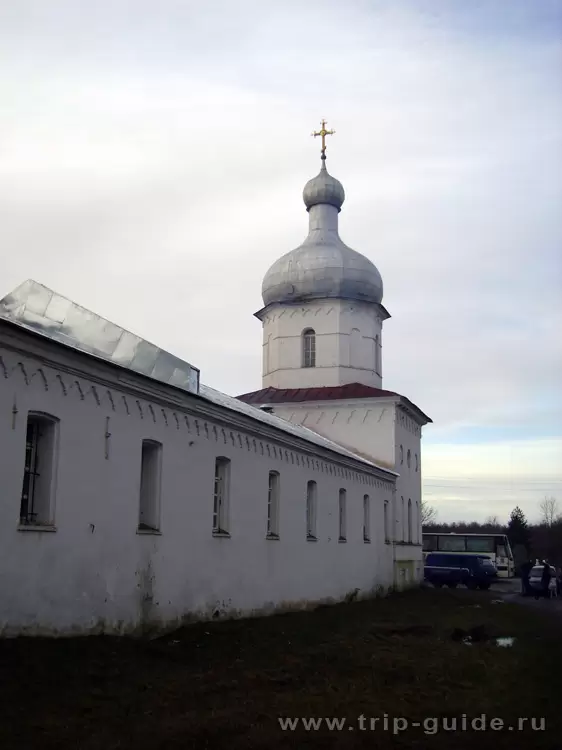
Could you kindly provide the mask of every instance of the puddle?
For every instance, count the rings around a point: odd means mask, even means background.
[[[492,640],[496,646],[505,648],[512,647],[515,642],[515,637],[499,637]],[[474,641],[471,636],[468,636],[462,639],[462,644],[470,646],[479,641]]]
[[[513,646],[515,642],[515,638],[513,637],[500,637],[495,639],[495,642],[497,646],[502,647],[511,647]]]
[[[471,646],[477,643],[492,643],[497,646],[505,648],[513,646],[516,639],[513,637],[502,637],[492,636],[486,626],[482,625],[471,628],[468,632],[456,627],[451,636],[452,640]]]

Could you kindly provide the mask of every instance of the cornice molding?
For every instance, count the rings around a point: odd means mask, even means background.
[[[186,428],[189,434],[247,448],[263,455],[266,449],[273,458],[344,477],[366,484],[393,487],[396,480],[395,474],[334,452],[261,422],[254,421],[251,417],[211,403],[203,397],[166,386],[97,360],[94,368],[85,354],[63,348],[64,356],[54,357],[49,353],[54,347],[39,346],[28,349],[19,342],[19,337],[1,337],[0,346],[20,360],[11,365],[0,353],[0,385],[14,375],[19,376],[27,387],[37,381],[45,391],[58,387],[64,398],[76,394],[79,401],[84,402],[91,398],[97,407],[108,410],[108,415],[122,409],[127,416],[150,420],[154,423],[161,420],[165,427]],[[86,360],[89,366],[83,369],[76,365],[68,363],[68,359]],[[264,442],[268,448],[259,447]]]

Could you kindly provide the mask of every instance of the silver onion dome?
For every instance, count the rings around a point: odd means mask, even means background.
[[[303,191],[303,199],[308,211],[313,205],[326,204],[336,207],[339,211],[345,199],[345,192],[341,182],[329,174],[325,165],[325,160],[323,160],[321,169],[318,175],[307,182]]]
[[[369,259],[345,245],[338,235],[338,214],[345,197],[343,185],[328,173],[323,162],[319,175],[308,182],[302,195],[309,214],[309,235],[300,246],[278,259],[266,273],[262,286],[262,298],[265,306],[275,303],[286,303],[325,298],[339,298],[381,304],[383,296],[383,283],[379,271]]]

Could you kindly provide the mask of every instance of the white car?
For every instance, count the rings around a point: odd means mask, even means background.
[[[542,565],[536,565],[531,570],[529,578],[529,583],[531,590],[532,588],[537,595],[542,589],[542,577],[544,566]],[[554,567],[550,566],[551,577],[549,583],[549,597],[556,597],[557,595],[556,571]]]

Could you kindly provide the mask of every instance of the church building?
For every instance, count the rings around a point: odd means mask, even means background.
[[[309,235],[299,247],[278,260],[264,276],[262,309],[255,314],[263,326],[263,389],[233,398],[201,384],[199,369],[32,280],[26,281],[0,301],[0,635],[54,635],[139,632],[200,619],[268,613],[341,600],[351,593],[360,597],[418,583],[422,575],[421,530],[421,428],[431,420],[404,396],[382,388],[382,323],[390,317],[382,304],[383,284],[374,263],[341,242],[337,219],[344,200],[343,186],[326,171],[325,122],[322,123],[321,172],[306,184],[303,197],[309,216]]]

